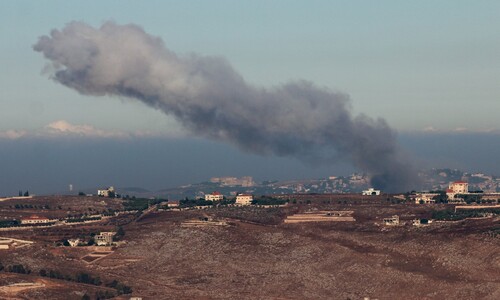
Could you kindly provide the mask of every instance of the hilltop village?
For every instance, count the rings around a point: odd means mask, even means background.
[[[497,178],[480,174],[465,174],[450,170],[439,170],[427,178],[428,190],[391,194],[369,186],[366,176],[354,175],[344,182],[345,178],[329,178],[322,187],[332,187],[335,182],[364,188],[352,193],[310,193],[318,181],[297,183],[271,182],[257,185],[251,177],[231,177],[213,178],[207,183],[183,187],[182,197],[143,197],[128,194],[126,189],[104,188],[76,195],[36,196],[25,193],[0,199],[0,299],[164,299],[231,298],[350,299],[419,298],[438,299],[463,297],[493,299],[500,293],[500,257],[497,250],[500,245],[500,210]],[[255,192],[263,185],[278,187],[268,194]]]

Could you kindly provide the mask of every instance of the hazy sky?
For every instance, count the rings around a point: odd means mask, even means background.
[[[390,125],[400,130],[420,130],[431,127],[440,130],[463,128],[474,130],[499,130],[500,92],[500,1],[292,1],[124,1],[2,1],[0,5],[0,59],[3,71],[1,75],[0,130],[40,128],[54,121],[65,120],[73,124],[89,124],[103,129],[175,131],[176,124],[158,112],[133,102],[108,101],[98,98],[84,97],[47,79],[41,72],[46,62],[32,47],[39,37],[74,20],[85,22],[98,27],[105,21],[112,20],[120,24],[134,23],[143,27],[147,33],[161,37],[168,48],[179,54],[195,53],[225,57],[248,82],[264,86],[271,86],[293,79],[304,79],[350,94],[354,111],[386,119]],[[109,111],[120,117],[109,118]]]
[[[490,140],[498,141],[500,129],[500,32],[500,1],[381,1],[156,1],[12,1],[0,1],[0,60],[2,67],[0,74],[0,140],[14,148],[4,151],[1,163],[16,161],[14,147],[27,147],[36,153],[36,144],[45,139],[57,143],[61,137],[78,136],[79,142],[95,138],[128,139],[128,143],[153,138],[170,139],[167,143],[175,143],[175,139],[190,139],[189,134],[172,118],[139,102],[116,98],[84,96],[50,79],[42,71],[48,61],[32,49],[39,37],[76,20],[97,27],[110,20],[120,24],[134,23],[142,27],[149,34],[160,37],[168,48],[180,55],[196,54],[224,57],[249,84],[264,87],[276,86],[290,80],[305,79],[331,90],[349,94],[354,114],[363,113],[373,118],[383,117],[390,126],[402,133],[414,132],[451,134],[457,141],[465,131],[468,135],[487,132]],[[467,156],[449,157],[450,165],[460,165],[459,160],[468,159],[462,166],[473,167],[474,152]],[[325,169],[315,172],[313,168],[296,167],[309,175],[326,175]],[[23,145],[19,140],[33,138],[37,140]],[[234,151],[229,146],[222,146],[217,151]],[[271,164],[266,158],[258,161],[262,166]],[[415,140],[402,139],[414,148]],[[433,153],[427,153],[425,158],[433,159]],[[221,176],[237,171],[229,169]],[[495,155],[494,150],[482,155]],[[203,154],[195,153],[186,160]],[[278,165],[284,161],[278,159],[274,162]],[[94,151],[108,151],[103,148]]]

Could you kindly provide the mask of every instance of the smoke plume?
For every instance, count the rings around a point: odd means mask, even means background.
[[[97,29],[80,22],[72,22],[60,30],[53,30],[49,36],[42,36],[34,46],[34,50],[40,52],[51,61],[49,68],[54,80],[83,94],[96,96],[110,95],[135,99],[175,117],[183,126],[196,135],[230,143],[246,151],[266,155],[290,156],[312,163],[330,163],[339,159],[348,160],[359,169],[371,175],[373,186],[390,191],[403,191],[409,188],[414,172],[397,145],[395,133],[383,119],[372,119],[364,115],[353,116],[350,110],[350,101],[347,95],[318,87],[308,81],[296,81],[269,88],[251,86],[223,58],[192,55],[180,56],[168,49],[160,38],[152,36],[136,25],[119,25],[109,21]]]

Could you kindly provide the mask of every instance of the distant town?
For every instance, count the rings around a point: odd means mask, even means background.
[[[372,187],[368,175],[355,173],[348,176],[332,176],[322,179],[310,179],[281,181],[277,180],[258,182],[249,176],[239,177],[214,177],[204,182],[191,184],[157,191],[150,191],[138,188],[118,188],[118,193],[133,195],[140,197],[161,197],[170,199],[199,198],[212,191],[217,191],[228,197],[234,197],[239,193],[258,195],[303,194],[340,194],[359,193]],[[481,173],[469,173],[454,169],[433,169],[418,173],[420,182],[416,182],[413,192],[446,191],[452,181],[464,181],[468,183],[468,188],[471,192],[494,193],[500,192],[500,177]],[[89,190],[88,193],[95,194],[95,191]],[[399,191],[402,193],[411,191]]]

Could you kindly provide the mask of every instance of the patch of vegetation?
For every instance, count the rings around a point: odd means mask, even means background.
[[[16,264],[14,265],[8,266],[6,270],[7,270],[7,272],[17,273],[22,274],[30,274],[31,272],[31,270],[27,267],[25,267],[21,264]]]
[[[236,200],[235,198],[227,199],[224,196],[224,199],[217,204],[220,205],[230,205],[235,204]]]
[[[484,233],[492,237],[500,237],[500,227],[495,227],[490,230]]]
[[[492,209],[484,208],[486,209],[468,210],[459,210],[455,212],[451,210],[446,210],[434,211],[432,214],[432,218],[438,220],[454,221],[461,220],[468,218],[483,217],[489,215],[487,214],[492,214],[496,215],[500,214],[500,209]]]
[[[475,202],[477,203],[481,203],[482,197],[483,195],[479,193],[473,193],[475,194],[470,193],[472,194],[457,194],[456,197],[464,199],[464,201],[468,204]]]
[[[213,201],[208,201],[201,198],[200,198],[196,200],[189,199],[185,198],[187,199],[181,200],[179,202],[179,207],[183,208],[187,207],[202,206],[210,206],[214,204]]]
[[[42,205],[23,204],[15,204],[14,207],[16,209],[50,209],[50,206],[48,204]]]
[[[114,288],[115,289],[121,294],[128,294],[132,293],[132,289],[128,286],[115,280],[113,280],[113,281],[105,285],[108,287]]]
[[[42,269],[38,272],[40,276],[69,281],[94,285],[99,286],[103,285],[103,283],[98,276],[94,277],[93,275],[83,272],[80,272],[75,275],[64,274],[56,270],[48,270]],[[128,294],[132,293],[132,289],[128,286],[115,280],[106,283],[105,282],[104,286],[112,288],[116,290],[116,293],[108,291],[100,291],[96,295],[96,299],[107,299],[115,297],[122,294]]]
[[[118,226],[117,231],[116,229],[116,233],[113,237],[113,241],[118,241],[122,240],[124,235],[125,235],[125,232],[122,226]]]
[[[4,220],[0,221],[0,226],[1,228],[6,227],[10,227],[19,226],[20,224],[20,222],[19,221],[12,219],[14,220]]]
[[[448,201],[448,197],[445,191],[431,191],[431,193],[437,193],[439,194],[435,196],[431,199],[435,200],[435,203],[447,203]]]
[[[167,201],[166,199],[155,199],[137,198],[134,197],[130,198],[125,198],[123,202],[124,209],[127,211],[131,211],[136,210],[141,211],[146,210],[150,206],[158,204],[162,202]]]
[[[287,200],[283,199],[278,199],[273,197],[265,196],[264,195],[259,198],[256,198],[252,200],[252,204],[257,205],[282,205],[287,203]]]
[[[66,220],[66,223],[73,223],[89,221],[100,220],[103,218],[99,217],[83,217],[81,218],[71,218]]]

